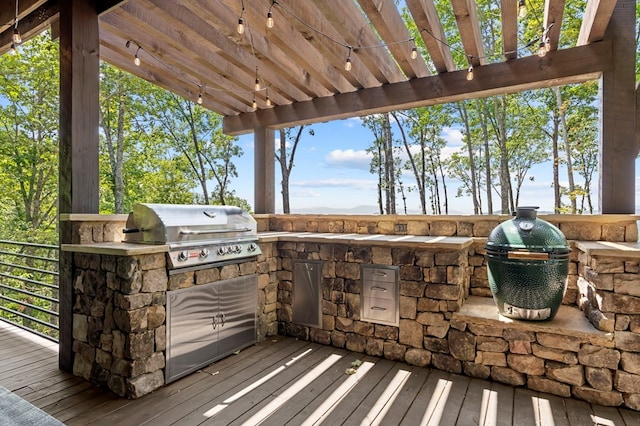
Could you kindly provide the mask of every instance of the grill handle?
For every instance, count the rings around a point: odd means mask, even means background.
[[[233,228],[231,229],[208,230],[181,230],[180,233],[182,235],[199,235],[214,234],[232,232],[238,232],[238,231],[242,232],[251,231],[251,228]]]

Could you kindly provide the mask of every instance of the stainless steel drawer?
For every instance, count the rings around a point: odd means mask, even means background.
[[[386,299],[396,299],[396,285],[395,281],[391,282],[377,281],[363,281],[363,293],[364,297],[372,297]]]
[[[371,267],[366,266],[362,270],[362,276],[363,282],[372,281],[384,282],[395,283],[397,275],[397,269],[393,268]]]
[[[391,299],[385,299],[369,297],[365,297],[363,300],[363,315],[361,319],[365,321],[367,320],[378,321],[391,324],[395,324],[397,321],[397,312],[396,301]]]

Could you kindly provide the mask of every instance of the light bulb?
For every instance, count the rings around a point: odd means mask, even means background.
[[[551,49],[550,39],[547,37],[544,42],[545,48],[545,49],[548,53]]]
[[[245,30],[245,27],[243,18],[239,18],[237,28],[236,27],[238,34],[243,34]]]
[[[415,60],[418,56],[417,48],[414,46],[411,51],[411,59],[413,59]]]
[[[467,80],[470,81],[474,79],[474,71],[473,66],[470,66],[468,70],[468,73],[466,77]]]
[[[17,45],[21,43],[22,41],[22,39],[19,30],[16,28],[14,28],[13,33],[13,43]]]
[[[267,19],[266,24],[268,28],[273,28],[274,26],[274,22],[272,14],[272,12],[268,12],[267,17]]]
[[[527,14],[527,10],[525,0],[519,0],[518,3],[518,14],[519,18],[524,18]]]
[[[268,95],[267,94],[266,101],[266,105],[269,107],[273,106],[272,105],[272,103]]]
[[[136,66],[140,66],[141,62],[141,61],[137,54],[136,54],[134,58],[134,63]]]
[[[260,91],[261,89],[260,83],[258,78],[255,79],[255,83],[254,87],[255,91]]]
[[[12,43],[8,52],[9,54],[13,55],[17,53],[16,47],[15,43]]]
[[[352,68],[352,63],[350,58],[348,57],[346,60],[344,67],[344,68],[346,71],[350,71]]]
[[[254,98],[252,103],[252,107],[253,109],[257,109],[257,102],[255,98]]]
[[[542,57],[546,56],[547,50],[544,42],[539,43],[538,56],[542,58]]]
[[[203,98],[201,92],[198,96],[196,103],[200,105],[203,103]]]

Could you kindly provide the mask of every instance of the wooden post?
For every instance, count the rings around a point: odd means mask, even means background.
[[[619,0],[616,4],[605,38],[613,41],[613,69],[603,72],[600,83],[601,98],[600,115],[600,158],[599,191],[600,213],[605,214],[635,214],[635,161],[638,151],[635,132],[636,125],[635,64],[635,16],[636,0]]]
[[[60,0],[60,105],[59,142],[59,214],[70,213],[99,213],[99,172],[98,168],[99,152],[99,34],[98,17],[93,0]],[[68,371],[73,369],[72,333],[73,329],[72,254],[60,251],[59,280],[60,308],[59,368]],[[59,244],[72,243],[71,221],[59,222]]]
[[[254,179],[254,212],[260,214],[275,213],[275,149],[274,130],[264,127],[254,129],[254,143],[255,147],[254,166],[254,170],[255,174]]]

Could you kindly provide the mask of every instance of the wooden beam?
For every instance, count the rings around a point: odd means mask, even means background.
[[[636,0],[618,0],[605,38],[607,42],[612,41],[612,68],[604,71],[600,84],[600,127],[599,196],[600,214],[635,214],[636,208],[635,201],[636,183],[635,162],[638,152],[636,144],[636,95],[635,86]]]
[[[98,166],[99,152],[99,39],[98,18],[92,0],[60,0],[60,99],[59,152],[59,193],[58,214],[73,213],[99,213],[99,170]],[[73,276],[72,253],[60,252],[60,323],[59,368],[70,372],[73,367]],[[62,221],[59,225],[59,243],[63,244],[72,242],[72,223]]]
[[[397,7],[393,0],[357,0],[360,6],[376,29],[378,33],[382,38],[395,58],[400,67],[408,78],[424,77],[431,74],[426,65],[421,55],[412,60],[411,56],[412,48],[416,45],[412,42],[398,43],[401,41],[410,40],[411,36],[402,17],[399,12]]]
[[[94,0],[96,11],[98,15],[101,15],[109,12],[116,8],[121,6],[130,0]]]
[[[455,71],[456,69],[443,27],[434,4],[432,0],[406,0],[407,6],[416,24],[427,49],[435,68],[438,73]]]
[[[12,30],[15,25],[15,0],[11,1],[5,0],[0,7],[0,32],[3,32],[9,28]],[[47,3],[47,0],[21,0],[18,4],[19,11],[18,14],[19,21],[24,19],[34,11]]]
[[[576,46],[579,46],[598,41],[603,39],[614,9],[618,0],[588,0]]]
[[[257,214],[266,214],[275,213],[275,149],[274,130],[262,127],[254,129],[254,212]]]
[[[233,135],[247,133],[258,127],[269,127],[280,128],[402,109],[439,104],[535,89],[582,82],[598,78],[602,71],[611,68],[611,42],[600,42],[589,45],[549,53],[543,59],[535,55],[516,59],[506,62],[477,67],[473,81],[466,81],[466,70],[432,76],[332,96],[224,118],[224,132]]]

